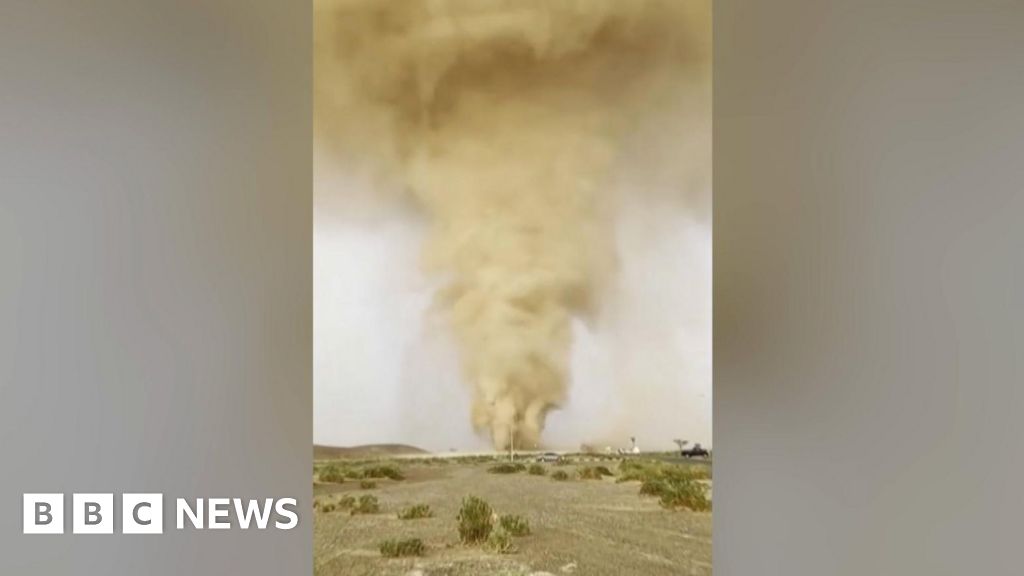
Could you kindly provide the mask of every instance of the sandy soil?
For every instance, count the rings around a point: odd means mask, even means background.
[[[573,574],[591,576],[711,575],[711,513],[663,510],[655,499],[638,496],[638,482],[616,484],[614,479],[557,482],[546,476],[487,473],[488,464],[418,463],[399,462],[408,479],[403,481],[378,480],[376,489],[360,491],[357,480],[338,485],[314,485],[314,496],[328,502],[331,493],[375,494],[383,507],[380,514],[351,516],[347,510],[316,514],[314,529],[314,571],[318,576],[337,575],[479,576],[486,575]],[[533,534],[516,540],[517,552],[503,555],[460,544],[455,520],[462,497],[472,494],[486,499],[498,514],[517,514],[529,519]],[[417,559],[382,559],[377,548],[383,539],[420,537],[427,546],[427,554]],[[395,515],[401,508],[418,503],[429,504],[435,513],[431,519],[399,520]],[[560,468],[571,473],[576,466],[547,466],[549,473]]]

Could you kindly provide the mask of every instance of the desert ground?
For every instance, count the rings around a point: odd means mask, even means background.
[[[435,457],[420,455],[315,460],[314,469],[314,573],[319,576],[339,575],[464,576],[503,575],[670,576],[711,574],[711,512],[678,507],[665,508],[656,496],[640,495],[641,480],[625,480],[630,464],[656,466],[659,471],[692,473],[706,489],[710,507],[710,461],[688,461],[665,454],[618,456],[564,455],[559,463],[541,463],[544,475],[522,469],[512,473],[495,473],[492,468],[508,456]],[[497,515],[519,515],[529,523],[530,534],[510,539],[512,548],[500,552],[488,543],[464,544],[460,539],[458,516],[464,497],[476,496],[486,501]],[[419,539],[423,544],[416,556],[392,558],[382,556],[381,545],[385,540]],[[371,495],[379,504],[379,512],[352,514],[352,500]],[[414,505],[429,505],[431,517],[400,520],[398,513]],[[400,471],[401,480],[359,477],[374,467]],[[613,475],[583,480],[579,475],[602,465]],[[520,455],[521,469],[534,463],[534,456]],[[551,476],[563,471],[569,479],[558,481]]]

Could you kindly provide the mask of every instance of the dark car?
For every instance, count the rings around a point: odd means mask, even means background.
[[[691,447],[692,448],[681,450],[681,454],[683,457],[690,458],[701,457],[706,458],[710,457],[710,452],[706,449],[702,447],[698,442]]]

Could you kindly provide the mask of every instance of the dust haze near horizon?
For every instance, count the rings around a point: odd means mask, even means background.
[[[641,447],[670,448],[674,437],[710,444],[710,141],[709,24],[702,3],[639,1],[635,4],[457,0],[381,5],[363,0],[317,1],[314,287],[314,440],[328,445],[404,442],[435,450],[504,447],[513,433],[518,445],[622,447],[635,435]]]

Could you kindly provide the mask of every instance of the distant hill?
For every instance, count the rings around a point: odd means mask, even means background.
[[[428,454],[429,452],[420,448],[403,444],[377,444],[347,447],[340,447],[328,446],[313,444],[313,459],[363,458],[367,458],[404,455]]]

